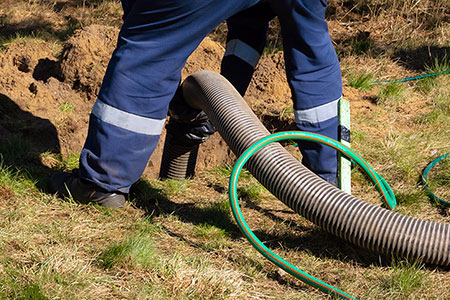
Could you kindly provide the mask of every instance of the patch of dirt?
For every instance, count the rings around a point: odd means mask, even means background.
[[[65,155],[80,152],[86,138],[89,114],[98,92],[109,60],[116,43],[118,29],[110,26],[93,25],[77,31],[64,45],[62,55],[56,57],[50,43],[34,39],[18,40],[9,45],[6,51],[0,53],[0,111],[4,117],[0,121],[0,139],[16,134],[24,135],[31,140],[35,151],[43,152],[48,151],[59,152]],[[290,90],[286,80],[284,59],[281,51],[261,58],[245,97],[246,101],[266,127],[272,132],[284,130],[295,129]],[[182,79],[199,70],[220,71],[220,62],[225,50],[218,42],[206,38],[188,60],[182,72]],[[235,156],[218,134],[214,134],[206,143],[201,145],[197,162],[197,170],[214,166],[233,163]],[[351,101],[352,114],[358,114],[379,109],[375,103],[376,95],[373,91],[361,91],[345,86],[344,97]],[[153,178],[158,176],[165,137],[164,129],[160,141],[149,162],[145,173]],[[62,107],[69,104],[71,108],[66,112]],[[18,123],[25,122],[26,126]]]
[[[13,191],[7,187],[2,185],[0,185],[0,208],[5,208],[9,207],[14,198],[15,195]]]
[[[63,51],[59,58],[55,57],[51,44],[38,40],[19,40],[11,44],[4,52],[0,53],[0,94],[2,113],[5,117],[0,120],[1,137],[6,137],[12,133],[19,133],[17,120],[26,120],[28,129],[27,136],[37,141],[33,145],[40,151],[59,151],[64,155],[81,152],[87,132],[89,113],[98,93],[105,70],[116,43],[118,29],[109,26],[93,25],[76,32],[64,45]],[[282,52],[261,59],[247,93],[246,98],[249,104],[259,117],[267,124],[284,123],[280,115],[280,108],[290,107],[290,92],[285,77]],[[224,53],[224,48],[218,43],[206,38],[188,60],[182,74],[183,78],[199,70],[207,70],[220,71],[220,61]],[[234,156],[219,135],[217,133],[201,146],[197,163],[197,169],[233,162]],[[152,156],[145,173],[151,177],[156,177],[159,172],[165,134],[164,129],[160,141]],[[72,107],[71,111],[64,111],[63,106],[68,104]],[[53,142],[39,142],[45,140]]]
[[[59,75],[62,81],[71,85],[74,90],[85,94],[88,100],[95,100],[100,88],[103,77],[110,58],[116,44],[119,29],[113,27],[97,25],[92,25],[83,30],[79,31],[67,41],[64,47],[62,58],[59,65]]]
[[[8,46],[6,51],[0,54],[0,108],[3,116],[0,120],[0,126],[5,131],[29,137],[38,151],[60,151],[64,154],[80,151],[85,137],[84,128],[86,128],[90,104],[79,94],[74,91],[68,84],[61,82],[56,78],[58,61],[54,55],[50,45],[42,41],[36,40],[19,41]],[[62,113],[60,107],[69,101],[74,107],[73,113],[67,116]],[[68,126],[72,129],[67,130]]]

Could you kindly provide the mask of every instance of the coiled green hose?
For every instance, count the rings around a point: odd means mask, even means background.
[[[444,200],[436,196],[432,191],[429,186],[427,182],[427,177],[429,172],[436,164],[442,160],[447,157],[450,157],[450,152],[446,154],[441,156],[432,161],[425,169],[422,176],[422,180],[429,194],[432,198],[434,200],[443,205],[447,207],[450,207],[450,202]]]
[[[238,159],[234,167],[230,177],[229,188],[229,198],[233,214],[243,234],[260,253],[276,265],[300,280],[325,292],[345,299],[356,299],[336,288],[327,284],[295,267],[274,253],[263,244],[254,234],[250,229],[242,215],[238,202],[237,187],[238,179],[243,167],[249,158],[261,148],[270,143],[285,140],[306,140],[318,142],[332,147],[341,152],[359,165],[375,183],[387,206],[392,209],[396,206],[395,196],[389,186],[383,178],[373,170],[367,162],[358,154],[350,148],[330,138],[317,134],[299,131],[287,131],[269,135],[259,140],[249,147]]]

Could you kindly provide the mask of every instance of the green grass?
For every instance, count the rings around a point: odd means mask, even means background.
[[[422,190],[417,190],[417,188],[413,189],[411,189],[405,190],[393,191],[396,197],[397,203],[400,206],[404,206],[408,207],[416,204],[420,201],[424,199],[426,199],[426,193]]]
[[[439,133],[442,128],[450,124],[450,113],[449,94],[443,93],[432,98],[432,102],[430,105],[430,109],[426,112],[418,115],[413,118],[415,122],[424,126],[433,126]]]
[[[28,174],[4,165],[0,159],[0,186],[6,187],[10,190],[15,194],[20,195],[24,195],[36,191],[36,185],[35,187],[36,182]]]
[[[138,228],[132,236],[124,241],[112,244],[98,256],[97,261],[100,266],[105,269],[110,269],[119,265],[134,268],[132,267],[140,266],[145,268],[149,267],[154,263],[156,254],[154,236],[157,231],[157,227],[144,219],[138,226]]]
[[[172,194],[179,194],[185,192],[188,188],[189,184],[189,180],[182,180],[166,179],[168,180],[164,180],[164,184],[165,188],[166,191],[171,193]]]
[[[370,40],[368,40],[354,39],[351,44],[351,53],[355,55],[361,55],[367,53],[372,47]]]
[[[394,106],[405,99],[402,98],[405,91],[405,88],[403,83],[394,82],[386,85],[387,86],[382,87],[378,95],[378,98],[377,103],[382,105],[389,106]]]
[[[430,77],[419,80],[416,84],[415,89],[419,92],[425,95],[429,94],[431,91],[437,87],[438,83],[435,78],[431,77]]]
[[[331,299],[330,297],[282,272],[260,255],[242,235],[233,219],[227,196],[227,188],[232,166],[221,166],[211,170],[198,170],[196,177],[188,181],[142,179],[133,186],[130,203],[118,211],[68,202],[42,192],[38,183],[55,170],[70,170],[78,167],[79,153],[64,155],[39,151],[27,134],[30,124],[23,120],[16,120],[4,113],[0,118],[0,124],[12,134],[7,138],[0,137],[0,267],[0,299],[100,299],[172,300],[249,299]],[[422,45],[433,45],[432,56],[449,45],[444,33],[449,32],[437,9],[448,8],[442,1],[414,1],[336,1],[329,1],[330,32],[344,42],[336,41],[343,50],[340,57],[350,91],[349,95],[356,108],[352,116],[352,145],[387,181],[396,192],[399,213],[427,220],[449,224],[448,210],[430,204],[426,191],[417,182],[424,167],[436,156],[449,152],[450,105],[449,74],[397,85],[370,85],[374,77],[397,78],[402,74],[424,69],[424,65],[409,64],[407,55],[396,57],[397,49],[414,56]],[[269,195],[248,171],[243,170],[238,186],[243,212],[249,225],[273,251],[293,264],[359,299],[450,299],[450,274],[447,269],[387,258],[331,236]],[[52,32],[18,30],[17,36],[4,35],[0,41],[0,49],[6,49],[10,43],[18,39],[29,42],[55,43],[55,52],[74,31],[94,23],[118,26],[120,22],[120,1],[91,1],[67,2],[60,13],[63,17]],[[379,206],[381,199],[373,184],[356,168],[352,171],[354,196]],[[25,1],[28,9],[24,11],[22,21],[55,13],[51,1]],[[448,170],[445,161],[430,172],[430,179],[448,190]],[[271,96],[267,95],[266,107],[271,116],[280,116],[283,120],[292,118],[292,107],[270,107]],[[59,116],[75,118],[78,107],[74,99],[65,99],[59,110]],[[427,72],[448,69],[448,59],[439,53],[439,58],[425,67]],[[274,47],[266,53],[281,50],[276,30],[269,32],[269,41]],[[12,21],[13,11],[8,11],[0,17],[1,26]],[[370,41],[352,38],[360,31],[370,31]],[[45,112],[29,111],[38,117],[45,118]],[[382,54],[373,53],[379,48],[384,49]],[[2,107],[2,112],[8,112],[10,107]],[[378,105],[372,104],[379,94]],[[14,100],[6,91],[0,91]]]
[[[290,106],[285,107],[282,111],[280,115],[280,119],[283,120],[289,120],[294,118],[294,109],[292,105],[288,105]]]
[[[40,286],[34,283],[21,282],[17,275],[10,271],[9,270],[9,274],[2,278],[0,275],[0,299],[19,300],[46,300],[51,299],[44,295]]]
[[[430,77],[425,78],[417,81],[416,86],[416,90],[421,93],[425,95],[432,93],[433,90],[439,88],[439,79],[438,81],[439,76],[448,76],[448,74],[441,75]],[[431,65],[425,65],[425,73],[439,73],[444,72],[450,70],[450,60],[446,53],[440,61],[438,57],[436,57]]]
[[[438,164],[436,164],[430,172],[428,176],[427,181],[429,187],[437,197],[445,201],[450,202],[450,158],[443,158]]]
[[[230,204],[228,200],[224,200],[219,202],[212,202],[205,205],[201,204],[196,205],[198,211],[198,215],[201,215],[204,224],[211,225],[217,227],[226,231],[227,232],[232,232],[236,228],[232,221]]]
[[[203,223],[199,225],[194,226],[194,233],[197,237],[202,239],[201,244],[202,249],[206,251],[220,250],[222,249],[231,247],[230,238],[230,234],[223,229],[219,228],[215,226]]]
[[[216,167],[212,170],[212,174],[216,174],[224,178],[228,178],[230,177],[234,167],[234,165],[224,165]],[[249,179],[253,177],[249,171],[244,167],[241,172],[239,178],[240,180],[245,179],[243,180]]]
[[[69,102],[66,102],[62,104],[59,107],[60,111],[64,113],[70,113],[74,111],[74,105]]]
[[[16,163],[20,161],[25,161],[29,160],[33,157],[32,150],[32,143],[25,138],[20,134],[13,134],[12,136],[0,143],[0,151],[1,157],[6,163],[11,164]]]
[[[445,54],[441,60],[440,61],[438,57],[436,57],[431,65],[426,65],[426,71],[429,73],[436,73],[440,72],[449,71],[450,69],[450,60],[449,55],[448,57],[446,52]]]
[[[363,74],[355,75],[351,74],[347,76],[349,86],[362,90],[369,90],[373,88],[372,80],[373,76],[372,74],[367,74],[361,73]]]
[[[394,261],[393,265],[391,266],[390,275],[385,277],[382,283],[382,287],[388,291],[391,295],[399,297],[401,299],[408,299],[416,293],[419,289],[424,288],[427,284],[428,276],[423,270],[423,265],[417,262],[399,261]]]
[[[244,200],[249,200],[257,202],[257,203],[261,201],[260,199],[261,199],[263,193],[267,192],[267,191],[264,186],[256,182],[257,183],[251,183],[238,187],[238,197]]]
[[[64,169],[71,170],[77,168],[78,168],[80,155],[78,154],[73,153],[69,153],[67,156],[63,156],[61,162]]]

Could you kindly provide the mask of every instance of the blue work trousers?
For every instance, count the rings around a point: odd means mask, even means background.
[[[127,193],[130,187],[142,175],[151,154],[156,146],[167,115],[168,106],[180,82],[182,69],[188,57],[197,47],[205,36],[219,24],[233,15],[256,4],[258,0],[166,0],[162,1],[146,0],[122,0],[124,12],[124,22],[119,34],[117,46],[110,61],[96,102],[91,113],[87,138],[81,154],[79,174],[82,179],[94,183],[107,191],[117,191]]]
[[[328,32],[328,26],[325,20],[326,1],[322,0],[309,1],[282,0],[262,1],[256,5],[235,15],[227,20],[228,30],[226,53],[221,65],[221,72],[236,88],[243,96],[249,84],[255,67],[266,44],[266,36],[269,23],[276,15],[280,21],[287,78],[292,94],[295,118],[297,126],[300,130],[322,134],[336,140],[338,136],[338,100],[342,94],[342,87],[340,66]],[[335,149],[312,142],[302,141],[298,143],[303,156],[303,164],[324,179],[332,183],[336,182],[337,166],[337,155]]]
[[[197,0],[189,1],[173,0],[167,1],[135,0],[127,1],[123,0],[124,16],[124,23],[119,34],[118,42],[107,69],[98,98],[92,110],[90,118],[88,135],[80,157],[80,175],[82,179],[92,182],[107,191],[117,191],[127,193],[131,185],[139,179],[157,143],[167,115],[169,103],[175,93],[181,78],[181,71],[187,59],[207,34],[219,24],[230,17],[255,5],[258,0],[229,0],[225,1],[209,0]],[[313,74],[311,70],[302,68],[298,63],[311,60],[307,58],[297,61],[299,56],[286,53],[287,71],[294,97],[294,105],[297,101],[295,97],[304,95],[317,105],[316,98],[326,104],[330,96],[341,92],[328,92],[327,100],[310,93],[311,89],[304,88],[311,84],[318,88],[325,87],[320,84],[324,79]],[[285,20],[283,36],[302,31],[293,18]],[[293,1],[274,1],[276,7],[280,3],[295,10],[305,2],[316,2],[323,3],[323,1]],[[296,46],[290,51],[306,52]],[[308,103],[309,100],[302,100],[298,103]]]

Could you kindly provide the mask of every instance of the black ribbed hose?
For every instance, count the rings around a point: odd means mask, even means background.
[[[191,145],[180,145],[176,143],[176,137],[169,132],[168,129],[164,145],[159,177],[162,179],[172,179],[181,180],[190,178],[195,175],[195,168],[198,154],[199,144]]]
[[[248,170],[274,195],[293,210],[332,234],[357,245],[380,253],[393,254],[399,257],[420,259],[428,263],[446,266],[450,265],[450,224],[425,221],[401,215],[392,211],[367,203],[345,193],[321,179],[310,171],[294,158],[280,144],[270,144],[251,157],[247,164]],[[184,96],[189,105],[206,112],[212,123],[235,154],[238,156],[253,143],[270,133],[257,118],[233,86],[223,77],[213,71],[201,71],[192,75],[185,80],[182,87]]]

